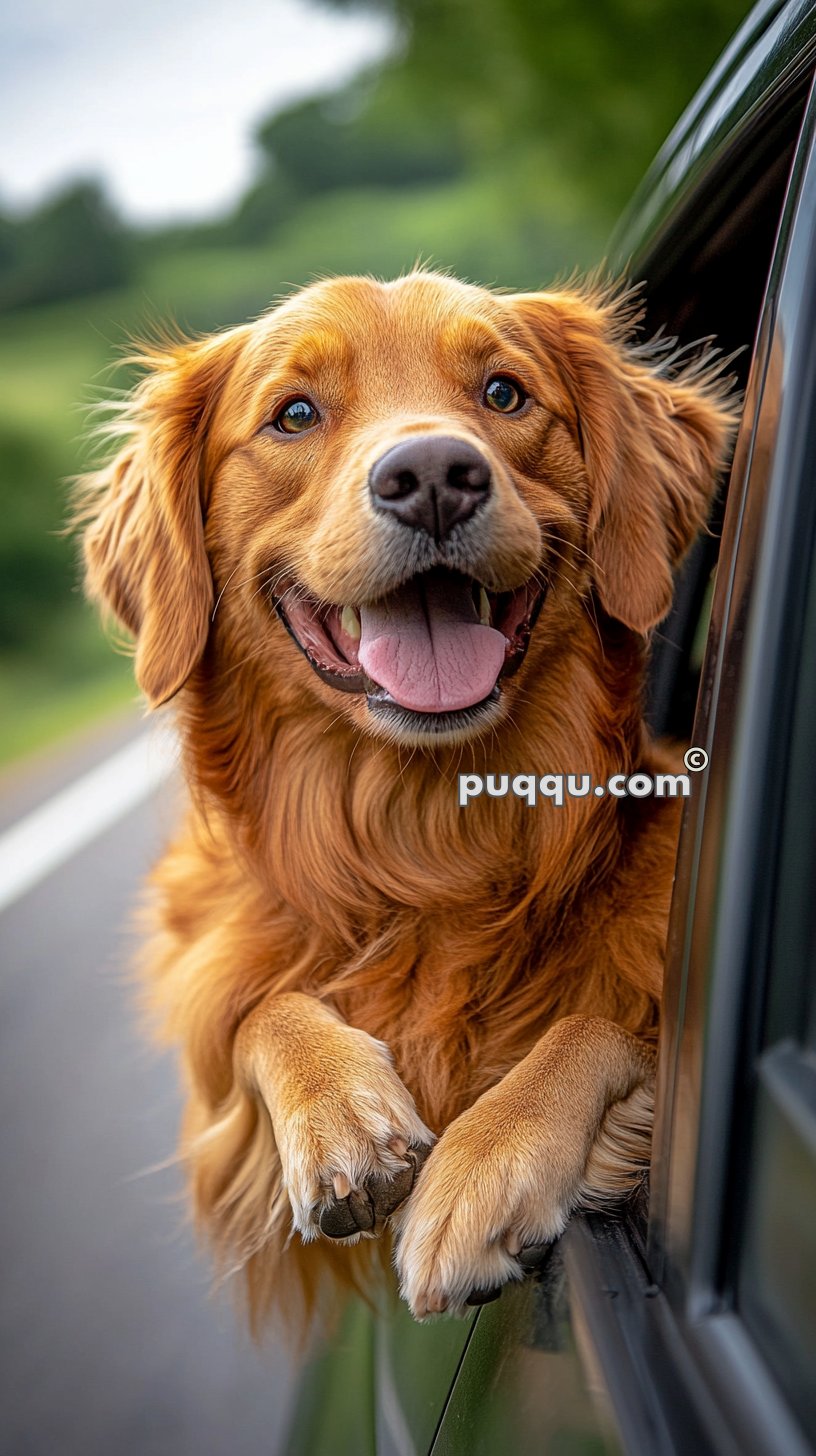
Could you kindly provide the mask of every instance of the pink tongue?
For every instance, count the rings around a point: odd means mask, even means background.
[[[361,629],[359,660],[368,676],[388,691],[399,705],[418,712],[456,711],[479,703],[491,693],[504,661],[506,642],[502,633],[480,624],[473,600],[472,585],[463,578],[434,572],[412,580],[376,604],[360,607]]]

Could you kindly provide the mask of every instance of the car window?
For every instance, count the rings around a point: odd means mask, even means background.
[[[813,566],[816,531],[816,183],[816,105],[810,105],[797,152],[750,374],[732,474],[693,739],[710,754],[710,764],[686,807],[678,859],[664,1002],[648,1251],[650,1273],[668,1297],[679,1336],[726,1423],[734,1450],[792,1455],[807,1449],[804,1432],[816,1439],[812,1360],[816,1331],[816,995],[814,988],[814,928],[816,924],[813,766],[816,749],[816,595]]]
[[[745,388],[752,360],[759,320],[807,93],[799,87],[731,149],[688,200],[675,226],[652,255],[635,262],[635,273],[645,279],[645,335],[660,329],[686,343],[711,337],[726,355],[735,354],[731,368],[740,389]],[[728,482],[724,479],[707,531],[693,547],[677,580],[672,610],[655,634],[652,651],[646,716],[654,732],[688,740],[692,724],[711,605]]]
[[[816,572],[812,572],[787,770],[779,862],[764,1003],[759,1010],[755,1077],[744,1119],[745,1178],[732,1212],[736,1306],[806,1429],[816,1440],[816,1386],[813,1379],[813,1354],[816,1349],[816,898],[816,855],[814,769],[816,762]]]

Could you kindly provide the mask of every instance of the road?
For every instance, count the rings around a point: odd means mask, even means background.
[[[136,1027],[126,976],[130,936],[125,926],[141,879],[173,824],[176,791],[172,778],[72,851],[0,912],[0,1261],[0,1448],[5,1456],[274,1456],[282,1452],[297,1378],[281,1346],[254,1347],[235,1316],[229,1291],[211,1295],[208,1266],[186,1225],[178,1170],[149,1171],[172,1156],[179,1103],[173,1061],[145,1046]],[[64,755],[6,782],[0,805],[0,834],[134,737],[144,727],[129,718]]]

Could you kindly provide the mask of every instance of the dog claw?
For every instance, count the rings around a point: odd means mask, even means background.
[[[440,1314],[446,1311],[448,1304],[447,1298],[440,1293],[429,1295],[426,1302],[426,1309],[428,1314]]]
[[[351,1191],[351,1183],[345,1174],[340,1173],[335,1176],[333,1180],[333,1188],[336,1199],[341,1200],[346,1199]]]

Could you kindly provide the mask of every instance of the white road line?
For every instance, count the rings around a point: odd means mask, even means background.
[[[178,747],[174,736],[166,730],[155,730],[141,735],[32,812],[0,836],[0,911],[6,908],[144,799],[168,778],[178,762]]]

